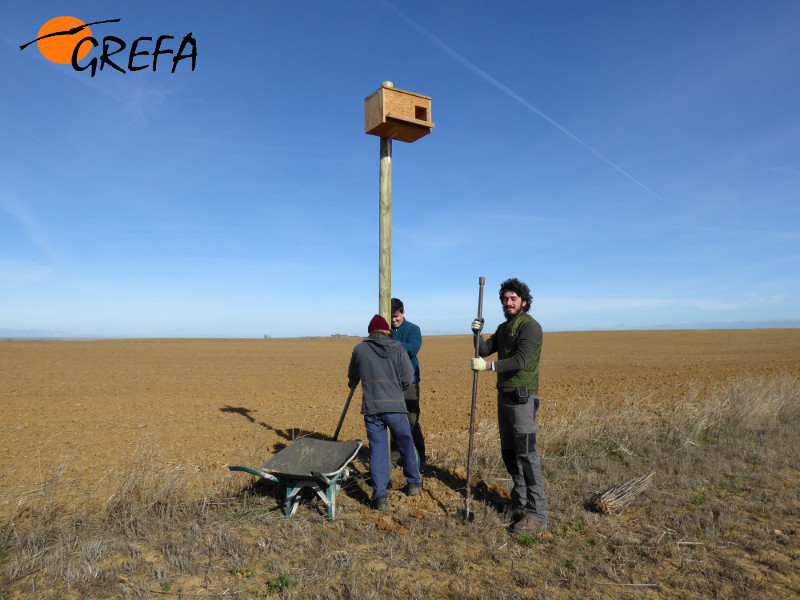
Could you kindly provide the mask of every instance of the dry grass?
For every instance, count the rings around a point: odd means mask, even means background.
[[[736,379],[710,392],[691,394],[669,411],[651,401],[646,390],[616,399],[613,406],[577,399],[570,414],[540,424],[543,463],[551,514],[547,533],[536,536],[511,537],[502,511],[494,503],[509,483],[498,452],[496,425],[484,420],[476,431],[474,455],[475,519],[470,525],[457,520],[449,508],[423,514],[408,503],[387,515],[378,516],[354,499],[364,498],[365,466],[359,458],[336,521],[327,522],[316,504],[304,504],[293,519],[282,515],[277,489],[233,474],[194,495],[196,474],[179,466],[165,466],[146,448],[140,449],[99,507],[58,468],[35,489],[4,491],[0,508],[0,599],[71,598],[377,598],[789,598],[800,588],[800,417],[800,381],[791,375]],[[655,471],[651,484],[618,516],[593,512],[590,499],[600,491]],[[456,498],[466,453],[430,435],[431,465]],[[263,456],[264,448],[247,448],[243,461]]]

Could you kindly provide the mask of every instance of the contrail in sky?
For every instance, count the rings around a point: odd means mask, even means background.
[[[655,197],[661,199],[659,195],[585,142],[489,74],[448,46],[431,33],[425,29],[385,0],[379,0],[385,5],[432,42],[457,62],[513,99],[579,144],[631,181]]]

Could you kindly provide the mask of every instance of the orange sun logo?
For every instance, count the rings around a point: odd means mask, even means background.
[[[125,41],[115,36],[105,36],[102,41],[102,54],[82,65],[78,62],[85,58],[95,46],[100,45],[93,35],[90,26],[121,22],[120,18],[103,20],[86,23],[78,18],[67,16],[60,16],[51,19],[41,26],[36,39],[19,46],[21,52],[36,43],[42,55],[51,62],[62,65],[71,64],[75,71],[83,71],[90,70],[90,76],[94,77],[99,63],[99,70],[108,67],[124,74],[127,70],[114,62],[111,57],[129,46]],[[151,42],[154,38],[150,36],[143,36],[136,39],[130,46],[127,65],[130,72],[146,69],[150,65],[142,64],[143,58],[134,66],[134,58],[148,56],[152,56],[152,71],[156,70],[158,56],[172,53],[172,74],[180,61],[191,58],[191,70],[194,72],[197,58],[197,44],[191,32],[183,37],[177,52],[162,47],[163,41],[175,39],[173,35],[162,35],[158,37],[152,52],[142,49],[140,43]]]
[[[55,63],[62,64],[71,64],[74,50],[79,41],[92,35],[88,26],[78,18],[67,16],[59,16],[49,20],[40,28],[37,38],[37,44],[42,56]],[[93,46],[87,43],[82,45],[76,57],[77,61],[84,58]]]

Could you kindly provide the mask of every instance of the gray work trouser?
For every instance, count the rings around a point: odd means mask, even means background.
[[[525,404],[517,403],[515,390],[508,391],[498,390],[498,420],[502,458],[514,484],[511,496],[514,505],[524,508],[526,515],[537,521],[547,521],[547,503],[543,489],[543,481],[540,460],[537,450],[536,441],[538,429],[536,418],[539,402],[538,395],[531,395]]]

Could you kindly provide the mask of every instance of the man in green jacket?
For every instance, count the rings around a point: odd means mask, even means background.
[[[472,358],[471,368],[476,371],[493,371],[497,373],[497,406],[502,458],[514,484],[511,496],[514,511],[519,516],[512,528],[515,534],[543,532],[547,517],[547,502],[544,494],[541,467],[536,444],[537,431],[536,416],[539,405],[538,387],[539,367],[543,336],[541,325],[528,314],[532,300],[528,286],[514,277],[501,283],[499,295],[506,320],[486,341],[481,337],[483,319],[474,319],[472,329],[479,342],[479,358]],[[498,361],[486,362],[483,357],[498,353]]]

